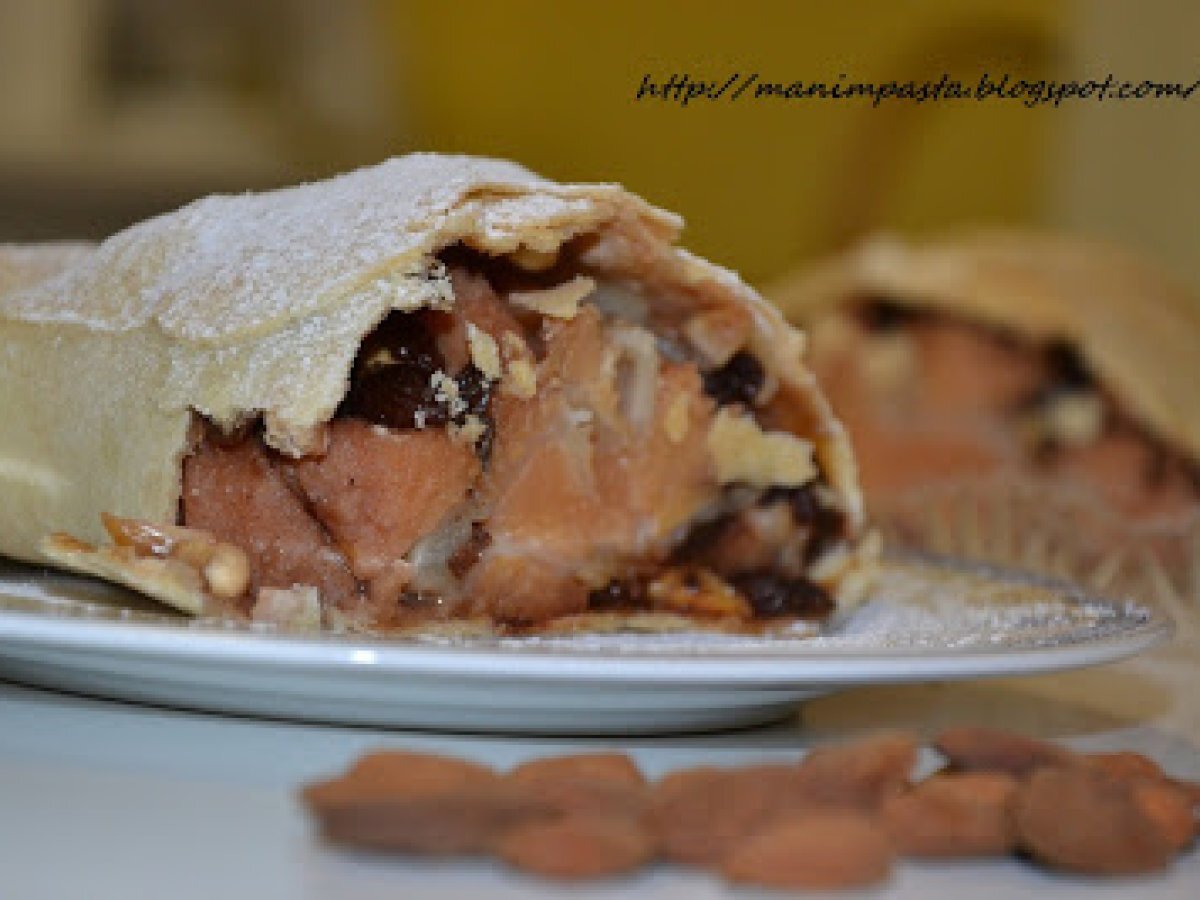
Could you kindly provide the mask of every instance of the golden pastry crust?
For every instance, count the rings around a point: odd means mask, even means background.
[[[671,308],[737,308],[751,320],[749,346],[778,388],[773,404],[790,406],[845,514],[852,536],[863,528],[863,508],[847,438],[802,362],[803,340],[774,309],[731,273],[675,247],[682,221],[613,185],[558,185],[508,162],[418,153],[322,182],[268,193],[210,197],[117,234],[51,277],[23,281],[0,295],[0,418],[23,427],[0,429],[0,553],[42,561],[47,548],[58,565],[96,571],[85,551],[41,543],[51,532],[65,532],[91,543],[103,539],[99,513],[165,523],[176,521],[182,461],[193,447],[195,412],[227,430],[261,416],[264,442],[287,456],[322,450],[325,428],[347,391],[351,367],[361,341],[388,313],[453,305],[453,286],[435,254],[458,243],[490,255],[552,261],[569,241],[589,274],[640,286],[648,303]],[[201,607],[151,583],[137,587],[184,610]]]

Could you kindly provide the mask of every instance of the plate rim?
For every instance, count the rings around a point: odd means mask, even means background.
[[[884,651],[848,648],[804,654],[764,651],[716,656],[690,652],[602,653],[588,654],[545,647],[545,652],[514,652],[502,649],[422,645],[378,647],[363,643],[298,639],[284,636],[168,631],[163,625],[159,644],[130,639],[121,622],[89,623],[83,628],[117,640],[99,641],[81,635],[44,633],[12,627],[0,613],[0,641],[50,649],[83,649],[84,655],[113,654],[156,659],[185,660],[195,666],[233,662],[250,668],[372,672],[381,675],[419,675],[479,679],[501,676],[507,681],[525,680],[617,683],[746,685],[847,684],[986,677],[1053,672],[1113,662],[1141,653],[1168,640],[1175,629],[1166,621],[1086,642],[989,650],[978,647],[933,651],[919,647],[894,648]],[[262,639],[279,640],[270,656],[259,651]],[[139,626],[137,638],[147,634]]]
[[[978,644],[933,647],[922,645],[888,647],[804,646],[805,637],[788,638],[787,648],[657,648],[569,647],[544,640],[488,645],[380,638],[347,634],[300,635],[249,626],[180,618],[177,625],[164,614],[114,611],[103,618],[0,607],[0,667],[5,656],[26,656],[39,648],[78,651],[81,656],[102,654],[185,661],[200,666],[224,663],[259,669],[304,669],[314,672],[380,676],[404,675],[477,680],[500,677],[508,681],[571,682],[742,687],[771,685],[891,683],[1043,673],[1114,662],[1167,642],[1176,630],[1170,616],[1156,602],[1105,598],[1066,580],[1006,567],[954,559],[927,553],[904,553],[901,561],[922,561],[954,570],[995,573],[1012,580],[1063,591],[1072,601],[1117,606],[1135,603],[1146,619],[1095,637],[1056,644],[993,648]],[[23,599],[0,587],[0,598]],[[102,606],[88,601],[67,601],[78,606]]]

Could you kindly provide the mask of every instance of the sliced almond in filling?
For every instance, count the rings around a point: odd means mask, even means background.
[[[595,290],[596,285],[594,280],[585,276],[577,276],[569,282],[543,290],[514,292],[509,295],[509,302],[516,306],[550,318],[568,320],[573,318],[578,312],[580,302]]]
[[[742,483],[757,487],[796,487],[810,482],[818,475],[813,459],[813,447],[809,442],[785,432],[764,432],[752,417],[725,407],[718,412],[706,437],[707,446],[716,466],[717,481],[723,484]]]
[[[323,455],[291,460],[262,448],[254,436],[228,447],[206,440],[188,460],[184,520],[244,549],[252,570],[245,605],[254,618],[306,627],[316,614],[356,629],[387,630],[434,619],[477,617],[524,627],[596,609],[669,613],[699,619],[744,623],[777,616],[820,617],[833,605],[805,570],[817,557],[814,541],[842,541],[840,513],[820,527],[769,492],[809,488],[822,480],[811,443],[788,432],[763,429],[754,410],[768,380],[763,365],[744,349],[751,322],[745,312],[713,310],[680,321],[694,352],[672,342],[671,329],[629,322],[586,302],[597,286],[591,277],[501,293],[484,274],[451,267],[456,303],[447,311],[395,313],[363,344],[348,396],[328,430]],[[676,551],[715,517],[727,525],[710,561],[675,562]],[[819,491],[810,504],[837,504]]]
[[[681,222],[612,185],[557,186],[500,162],[416,155],[332,181],[269,195],[215,198],[115,236],[81,262],[66,293],[32,286],[4,308],[0,329],[15,339],[0,366],[28,398],[41,358],[57,377],[54,408],[79,420],[71,453],[50,454],[64,477],[29,500],[46,512],[31,525],[8,517],[1,544],[33,559],[46,530],[59,526],[91,541],[50,541],[56,563],[119,571],[173,605],[304,627],[314,619],[314,594],[322,627],[381,632],[467,623],[498,631],[547,627],[555,620],[601,612],[611,624],[643,614],[689,622],[706,616],[732,627],[761,627],[765,618],[812,617],[811,596],[826,590],[815,564],[845,545],[862,546],[863,510],[845,435],[803,365],[803,339],[737,277],[675,246]],[[95,549],[104,509],[190,532],[174,556],[129,544]],[[730,524],[726,547],[765,544],[715,567],[702,557],[680,561],[698,531]],[[39,448],[16,431],[18,508],[44,487],[23,477]],[[648,589],[675,572],[710,588],[681,604],[679,592]],[[105,372],[105,402],[97,403],[80,378],[57,376],[79,365]],[[110,450],[126,423],[135,437],[119,455]],[[92,460],[113,476],[82,485]],[[40,415],[17,397],[18,418]],[[83,325],[68,343],[59,332]]]

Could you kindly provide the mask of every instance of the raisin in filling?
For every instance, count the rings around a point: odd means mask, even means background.
[[[879,333],[898,331],[905,327],[928,318],[929,314],[925,311],[904,306],[889,300],[877,297],[866,297],[858,306],[858,314],[863,324],[868,330]]]
[[[468,358],[457,371],[451,369],[446,356],[455,357],[442,337],[448,332],[445,313],[421,310],[413,312],[392,311],[364,340],[353,365],[348,393],[336,412],[339,418],[353,418],[396,431],[450,428],[452,438],[458,439],[457,427],[469,434],[476,452],[486,467],[494,438],[492,415],[494,383]],[[823,507],[810,488],[770,496],[769,503],[787,502],[798,529],[788,562],[773,563],[761,557],[731,566],[705,563],[704,544],[718,536],[737,514],[695,528],[682,549],[668,560],[669,565],[691,554],[706,586],[713,582],[735,600],[740,594],[753,618],[815,617],[832,608],[834,602],[820,586],[799,575],[799,559],[812,560],[844,530],[841,514]],[[703,390],[720,405],[755,406],[767,381],[763,364],[744,349],[734,354],[722,367],[703,373]],[[664,601],[652,595],[657,583],[645,570],[616,578],[587,597],[589,610],[651,610]],[[461,249],[443,255],[443,263],[460,261],[468,272],[484,272],[494,290],[497,276],[514,287],[528,288],[530,282],[558,283],[561,278],[519,272]],[[476,568],[492,540],[484,526],[478,523],[445,563],[450,575],[461,581]],[[410,589],[395,599],[407,611],[427,610],[430,594]],[[541,333],[515,312],[525,341],[536,351]]]
[[[1053,384],[1065,390],[1095,390],[1096,383],[1078,351],[1070,345],[1061,341],[1053,341],[1046,350],[1047,364],[1050,370]]]
[[[1073,397],[1086,397],[1099,394],[1099,387],[1078,351],[1066,342],[1055,340],[1046,345],[1042,352],[1042,360],[1046,373],[1045,381],[1029,394],[1019,399],[1012,412],[1019,416],[1045,416],[1057,401]],[[1030,448],[1031,459],[1037,464],[1048,465],[1058,458],[1064,449],[1060,441],[1050,434],[1040,434]],[[1102,430],[1112,426],[1107,402]]]
[[[792,516],[796,525],[810,527],[810,535],[804,551],[804,562],[810,565],[843,536],[845,529],[845,516],[841,511],[820,503],[816,490],[816,481],[796,488],[772,488],[764,497],[764,502],[776,502],[782,500],[789,503]]]
[[[722,516],[715,519],[699,523],[693,526],[684,539],[673,551],[671,561],[676,564],[687,565],[699,565],[703,563],[706,556],[725,533],[731,522],[730,516]]]
[[[365,339],[352,369],[350,390],[337,411],[339,417],[357,418],[392,429],[401,430],[463,425],[469,416],[476,416],[486,427],[476,446],[480,456],[486,460],[491,445],[492,433],[490,414],[491,383],[473,363],[468,363],[454,379],[454,396],[448,395],[445,384],[438,384],[437,374],[445,371],[446,364],[426,314],[393,312]]]
[[[588,598],[588,609],[595,611],[615,611],[648,609],[650,604],[645,580],[637,578],[615,579],[602,588],[592,591]]]
[[[350,390],[336,413],[340,416],[364,419],[369,422],[398,430],[442,426],[449,422],[449,409],[435,394],[434,374],[444,369],[445,362],[437,347],[435,337],[421,313],[397,313],[393,312],[364,340],[352,370]]]
[[[734,576],[731,580],[734,587],[749,603],[757,618],[795,617],[804,618],[823,618],[833,611],[834,601],[826,590],[804,576],[790,577],[768,572],[753,572]]]
[[[703,379],[704,391],[720,405],[731,405],[738,402],[751,407],[758,397],[765,381],[765,372],[761,363],[746,351],[738,351],[724,366],[704,374]]]
[[[482,523],[474,522],[471,526],[471,532],[466,541],[456,549],[447,562],[447,569],[457,578],[463,578],[466,574],[478,561],[491,542],[491,537]]]
[[[1111,397],[1104,393],[1078,349],[1065,341],[1054,340],[1043,349],[1043,359],[1048,375],[1045,383],[1018,403],[1015,413],[1028,415],[1043,413],[1061,398],[1097,396],[1103,401],[1104,411],[1098,436],[1112,434],[1133,436],[1147,447],[1146,459],[1141,474],[1142,482],[1150,489],[1162,488],[1175,475],[1182,475],[1195,490],[1200,488],[1200,467],[1183,459],[1114,406]],[[1060,458],[1066,448],[1052,437],[1043,435],[1034,444],[1032,450],[1033,461],[1042,465],[1050,465]]]
[[[753,567],[735,568],[719,571],[731,587],[747,602],[755,619],[795,618],[818,619],[828,616],[834,610],[835,600],[825,588],[803,575]],[[785,503],[796,526],[807,530],[801,556],[808,566],[845,535],[844,513],[821,503],[817,481],[797,488],[774,488],[764,492],[758,501],[759,507]],[[705,568],[711,561],[713,550],[735,523],[738,512],[730,512],[718,518],[696,524],[669,557],[669,565],[686,569],[684,579],[694,578],[696,567]],[[589,609],[596,611],[629,611],[650,609],[653,605],[646,578],[616,579],[589,595]]]
[[[1017,411],[1029,411],[1043,408],[1058,398],[1066,395],[1092,393],[1098,390],[1097,384],[1077,350],[1062,341],[1054,341],[1047,346],[1044,352],[1044,360],[1047,373],[1046,381],[1033,392],[1020,400],[1017,406]]]
[[[486,463],[490,456],[494,435],[493,420],[491,416],[492,383],[474,363],[468,363],[455,378],[458,394],[460,408],[450,419],[458,426],[464,425],[469,417],[474,416],[486,427],[476,444],[476,450],[480,459]]]

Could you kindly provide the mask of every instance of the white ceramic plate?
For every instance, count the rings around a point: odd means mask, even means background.
[[[713,634],[611,635],[565,638],[376,640],[338,636],[296,636],[263,628],[173,617],[113,587],[62,574],[0,562],[0,677],[84,693],[200,709],[298,719],[437,729],[559,733],[645,733],[723,728],[759,723],[792,713],[798,701],[854,685],[1037,673],[1109,662],[1142,651],[1167,638],[1172,626],[1165,614],[1142,602],[1096,598],[1066,584],[1006,570],[909,556],[886,562],[874,595],[854,613],[819,636],[733,637]]]

